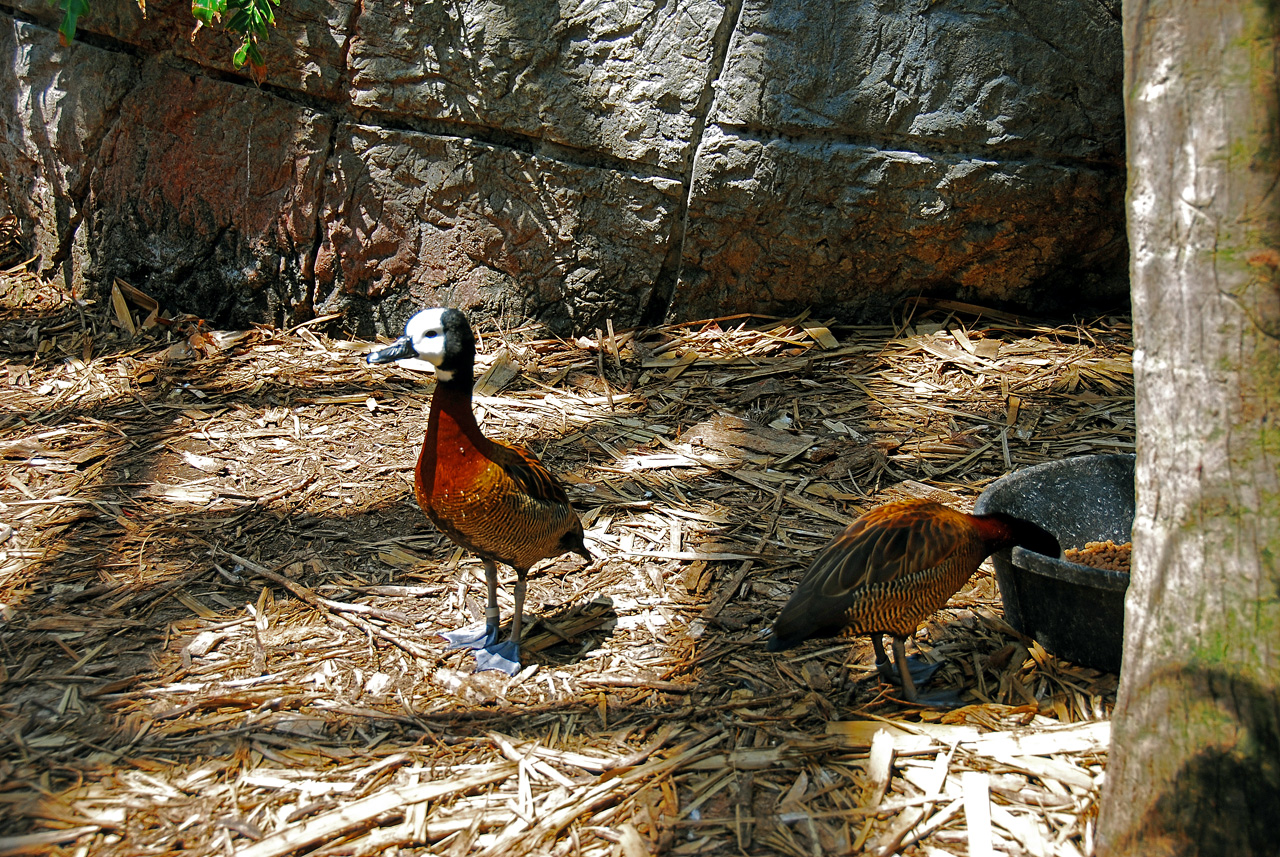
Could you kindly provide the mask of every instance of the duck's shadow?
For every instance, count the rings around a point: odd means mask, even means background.
[[[529,619],[530,624],[522,635],[521,650],[526,656],[538,653],[546,653],[537,661],[542,662],[551,657],[556,665],[563,666],[581,661],[592,648],[596,648],[616,630],[618,617],[613,599],[607,596],[599,596],[585,603],[564,605],[554,612],[540,614]],[[598,635],[587,636],[598,631]]]

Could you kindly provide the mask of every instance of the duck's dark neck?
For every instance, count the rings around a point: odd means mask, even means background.
[[[450,455],[456,455],[455,450],[465,453],[473,451],[485,453],[492,444],[482,434],[472,410],[472,371],[455,372],[451,378],[438,380],[431,402],[427,430],[419,466],[433,473],[437,449],[451,449]]]
[[[987,515],[972,516],[973,524],[991,553],[1015,545],[1019,545],[1047,555],[1055,555],[1060,551],[1055,537],[1036,524],[1002,513],[995,513]]]
[[[980,515],[972,517],[972,522],[979,535],[989,548],[996,551],[1012,544],[1015,540],[1015,533],[1010,521],[1003,516],[993,515]]]

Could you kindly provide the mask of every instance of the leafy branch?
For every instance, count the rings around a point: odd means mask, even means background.
[[[260,46],[268,37],[268,28],[275,25],[275,7],[279,7],[279,0],[192,0],[192,13],[198,22],[196,29],[226,19],[225,28],[240,35],[241,42],[233,57],[234,67],[238,69],[247,63],[253,78],[260,83],[265,79],[266,71],[265,62]],[[59,40],[64,47],[74,40],[78,20],[89,12],[89,0],[56,0],[64,15],[59,28]],[[145,16],[145,0],[137,0],[139,7]]]
[[[193,0],[192,13],[201,25],[209,25],[229,14],[225,28],[242,36],[242,42],[233,57],[233,65],[238,69],[247,62],[254,79],[260,82],[265,78],[265,61],[259,47],[259,40],[265,42],[268,36],[268,27],[275,25],[274,6],[279,6],[279,0]],[[83,0],[67,0],[67,2],[83,2]]]

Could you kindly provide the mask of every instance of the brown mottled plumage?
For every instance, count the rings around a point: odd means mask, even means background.
[[[918,701],[914,682],[907,667],[904,641],[964,584],[988,555],[1015,544],[1056,556],[1060,549],[1053,535],[1032,523],[1001,514],[973,516],[932,501],[916,499],[882,505],[860,516],[818,554],[773,625],[769,649],[776,652],[812,638],[871,634],[881,674],[892,674],[879,636],[889,634],[893,639],[894,656],[907,700]]]
[[[471,410],[475,341],[465,315],[454,309],[434,309],[419,311],[406,326],[406,337],[366,357],[373,364],[416,355],[436,366],[437,384],[431,404],[426,435],[415,470],[414,488],[417,501],[434,524],[459,545],[477,554],[484,563],[489,596],[485,632],[477,636],[453,631],[443,636],[456,646],[475,649],[478,667],[515,673],[520,668],[518,652],[526,574],[536,562],[572,551],[590,560],[579,519],[557,479],[529,451],[484,437]],[[498,644],[497,563],[509,564],[517,572],[511,633],[507,643]]]
[[[471,411],[470,392],[439,386],[433,397],[426,435],[415,470],[415,498],[432,521],[455,542],[483,558],[510,565],[522,574],[542,559],[558,556],[567,551],[584,552],[582,526],[562,487],[533,454],[524,449],[483,437]]]

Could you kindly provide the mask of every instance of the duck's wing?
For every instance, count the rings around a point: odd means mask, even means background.
[[[569,505],[569,498],[559,481],[540,461],[533,453],[524,448],[496,441],[493,441],[492,459],[515,484],[518,490],[534,500],[550,504],[558,504]]]
[[[965,542],[968,524],[964,515],[940,504],[929,502],[908,501],[880,506],[861,517],[822,549],[803,578],[800,587],[811,589],[817,597],[840,599],[858,589],[881,583],[888,583],[940,565]]]
[[[876,508],[858,519],[819,552],[774,622],[771,649],[785,649],[806,639],[836,635],[851,626],[851,609],[863,599],[883,597],[876,584],[886,584],[941,564],[954,553],[964,538],[965,517],[939,504],[912,501]]]

